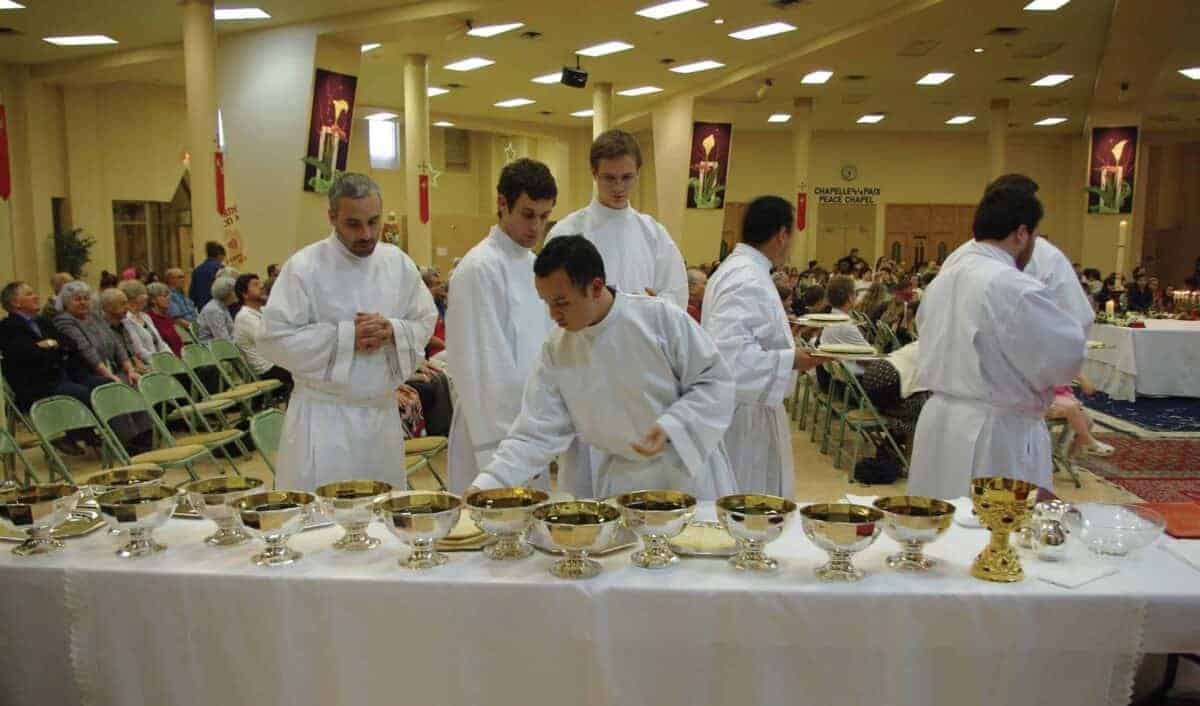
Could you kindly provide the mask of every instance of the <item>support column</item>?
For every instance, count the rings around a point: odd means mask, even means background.
[[[684,230],[692,132],[693,108],[693,97],[686,94],[671,98],[652,110],[652,126],[657,214],[659,220],[687,258],[691,249],[685,246]],[[706,259],[715,257],[718,247],[705,249],[713,251]]]
[[[431,223],[420,223],[420,175],[429,163],[430,150],[428,84],[428,56],[419,54],[406,55],[403,75],[405,98],[404,109],[406,201],[405,210],[407,215],[408,253],[418,266],[430,266],[433,261],[432,230]]]
[[[613,84],[608,82],[602,82],[594,85],[593,94],[593,114],[592,118],[593,134],[593,139],[609,129],[611,125],[613,93]]]
[[[1010,99],[997,99],[990,102],[990,121],[988,137],[989,170],[988,175],[988,183],[1007,173],[1006,160],[1007,138],[1010,107]]]
[[[798,260],[805,263],[815,256],[817,227],[816,220],[816,201],[812,194],[812,187],[809,180],[811,145],[813,99],[805,97],[794,98],[791,122],[792,136],[794,197],[798,199],[798,194],[805,193],[807,201],[805,220],[806,225],[804,230],[796,232],[797,241],[793,246],[791,260],[794,265]],[[798,202],[792,204],[798,208]]]
[[[204,244],[209,240],[223,241],[223,228],[221,216],[217,212],[215,169],[215,154],[217,150],[216,47],[213,0],[181,0],[187,108],[187,149],[190,154],[190,179],[193,252],[197,263],[204,260]]]

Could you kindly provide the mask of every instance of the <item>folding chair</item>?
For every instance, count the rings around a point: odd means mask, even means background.
[[[1069,426],[1064,418],[1046,418],[1045,420],[1051,437],[1052,465],[1054,472],[1065,471],[1073,482],[1076,488],[1081,488],[1081,482],[1078,474],[1068,454],[1072,437],[1068,434]]]
[[[267,381],[263,383],[235,384],[209,348],[200,344],[191,344],[183,346],[181,358],[192,371],[194,375],[205,369],[216,369],[220,388],[216,393],[208,392],[201,384],[202,394],[207,394],[207,399],[232,399],[241,405],[247,416],[253,416],[253,410],[250,405],[250,400],[263,396],[272,386],[265,383],[278,381]]]
[[[95,415],[115,445],[122,464],[153,463],[166,469],[183,467],[193,480],[199,479],[194,470],[195,462],[207,456],[216,463],[212,450],[241,437],[221,431],[211,435],[193,435],[194,443],[184,445],[179,444],[155,412],[136,390],[122,383],[108,383],[92,390],[91,401]],[[119,415],[142,413],[147,415],[156,434],[166,445],[147,452],[131,456],[120,442],[110,426],[111,420]],[[236,466],[229,460],[229,465],[238,474]]]
[[[15,396],[6,379],[0,376],[0,402],[3,406],[5,413],[6,426],[5,430],[8,434],[21,449],[28,449],[40,446],[43,450],[50,445],[48,440],[38,433],[26,414],[22,412],[15,402]],[[15,463],[12,456],[5,456],[3,463],[5,473],[11,477],[15,470]],[[29,439],[23,440],[17,438],[17,421],[26,428],[33,437]]]
[[[91,431],[99,439],[102,467],[107,468],[122,457],[117,444],[88,407],[75,398],[64,395],[56,395],[36,401],[30,408],[29,417],[38,435],[45,439],[52,439],[71,431]],[[44,448],[51,482],[57,475],[70,483],[76,483],[62,458],[52,446],[47,444]]]
[[[877,335],[874,344],[881,352],[888,353],[897,350],[902,346],[897,336],[890,326],[880,323],[876,328]]]
[[[191,325],[183,321],[176,321],[174,325],[177,332],[182,340],[186,343],[196,344],[200,342],[192,330]]]
[[[186,391],[178,380],[172,376],[160,373],[151,373],[143,376],[139,381],[138,391],[151,408],[169,410],[168,415],[158,414],[161,420],[182,420],[189,430],[189,434],[184,436],[175,435],[176,443],[185,445],[196,443],[208,446],[207,440],[227,437],[226,444],[230,443],[234,444],[243,457],[249,457],[249,451],[244,444],[245,432],[232,427],[222,415],[213,416],[218,420],[217,429],[210,424],[206,416],[194,411],[197,405],[191,405]],[[213,401],[219,405],[233,406],[233,402],[229,400]]]
[[[903,466],[904,474],[908,474],[908,461],[900,446],[892,435],[888,423],[888,419],[878,411],[855,376],[843,361],[835,361],[834,374],[844,385],[843,401],[845,406],[845,412],[842,416],[842,430],[835,459],[835,467],[840,467],[844,445],[845,430],[848,426],[855,434],[855,441],[849,467],[851,475],[858,459],[860,443],[865,440],[878,447],[888,444]]]
[[[28,486],[36,483],[37,479],[29,462],[16,440],[7,430],[0,428],[0,455],[4,455],[7,461],[14,459],[20,462],[24,475],[24,481],[21,485]],[[10,482],[17,483],[17,475],[11,463],[5,462],[5,480]]]
[[[445,482],[433,467],[431,460],[448,448],[448,438],[440,436],[427,436],[425,437],[406,438],[404,442],[405,451],[406,471],[410,474],[423,467],[427,468],[443,491],[447,489]]]
[[[281,411],[275,408],[268,408],[253,416],[250,421],[250,435],[272,474],[276,475],[276,469],[271,458],[278,450],[282,433],[285,416]]]
[[[265,390],[264,399],[269,404],[273,392],[284,384],[280,381],[272,379],[268,380],[261,379],[249,364],[240,348],[231,341],[216,339],[209,342],[209,348],[219,363],[226,364],[237,377],[229,377],[230,383],[255,384],[262,386]]]

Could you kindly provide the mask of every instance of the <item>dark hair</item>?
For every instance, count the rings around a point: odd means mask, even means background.
[[[924,288],[928,287],[931,282],[935,279],[937,273],[933,272],[928,272],[920,277],[919,281],[923,289]]]
[[[819,262],[818,260],[811,260],[809,261],[808,262],[808,269],[811,270],[816,269]]]
[[[269,278],[273,278],[278,274],[279,268],[278,264],[269,264],[267,268],[267,273]]]
[[[236,278],[234,286],[234,291],[239,302],[244,302],[245,295],[248,290],[250,282],[260,279],[258,275],[254,273],[245,273]]]
[[[217,258],[226,254],[225,248],[219,243],[215,241],[208,241],[205,245],[205,250],[207,258]]]
[[[603,259],[594,245],[581,235],[570,235],[553,238],[549,241],[538,255],[534,264],[535,277],[544,278],[561,269],[565,271],[572,284],[580,288],[586,288],[595,278],[606,279]]]
[[[827,288],[827,296],[830,305],[837,308],[844,308],[852,299],[854,292],[855,284],[853,280],[849,278],[840,276],[831,279]]]
[[[818,285],[812,286],[805,290],[802,299],[802,303],[806,308],[811,308],[820,302],[825,296],[825,289]]]
[[[597,170],[601,160],[610,159],[616,159],[627,155],[633,157],[637,168],[641,169],[643,162],[640,147],[635,137],[630,133],[617,129],[610,129],[597,136],[591,145],[589,157],[592,171]]]
[[[0,304],[5,310],[10,311],[19,289],[26,282],[18,280],[9,283],[0,290]]]
[[[1010,188],[1028,191],[1030,193],[1036,193],[1040,190],[1038,183],[1028,176],[1023,174],[1015,173],[1009,173],[995,179],[985,188],[985,192],[995,188]]]
[[[548,167],[541,162],[527,158],[520,158],[504,166],[501,172],[497,186],[497,193],[504,197],[508,209],[511,213],[522,192],[535,201],[547,199],[556,200],[558,194],[556,183]]]
[[[742,226],[742,240],[749,245],[756,246],[763,245],[778,233],[781,228],[790,230],[795,217],[791,204],[780,196],[759,196],[751,201],[745,210]]]
[[[1001,186],[987,190],[976,209],[973,226],[975,240],[1002,240],[1023,225],[1033,234],[1044,214],[1043,206],[1035,194],[1027,189],[1009,186]]]
[[[120,281],[115,274],[111,273],[106,270],[102,270],[99,281],[99,289],[101,290],[116,287]]]

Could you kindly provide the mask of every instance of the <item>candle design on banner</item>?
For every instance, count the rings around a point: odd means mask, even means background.
[[[322,192],[326,191],[337,173],[345,171],[354,109],[357,77],[316,69],[313,99],[310,118],[309,137],[305,159],[304,190]]]
[[[729,148],[732,126],[728,123],[709,123],[695,122],[693,128],[692,152],[688,185],[688,208],[717,209],[723,207],[726,177],[728,170]]]
[[[1131,212],[1134,180],[1134,168],[1136,161],[1137,127],[1112,127],[1108,128],[1097,128],[1093,130],[1088,191],[1089,195],[1089,212],[1096,214],[1126,214]]]

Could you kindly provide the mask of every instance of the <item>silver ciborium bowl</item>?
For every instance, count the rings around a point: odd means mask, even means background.
[[[302,553],[288,547],[287,542],[291,536],[301,531],[316,507],[316,496],[311,493],[299,491],[278,490],[253,493],[234,501],[234,506],[238,513],[245,531],[253,537],[262,539],[266,545],[264,551],[251,557],[253,563],[260,566],[276,566],[290,564],[302,558]]]
[[[186,497],[192,508],[200,515],[216,523],[218,531],[204,539],[205,543],[214,546],[232,546],[240,544],[248,540],[249,536],[242,528],[239,514],[232,503],[243,496],[258,490],[264,484],[261,479],[245,476],[218,476],[193,481],[183,484],[178,488]]]
[[[180,496],[175,489],[161,485],[143,485],[118,488],[103,493],[96,498],[100,511],[112,527],[128,534],[128,541],[120,546],[116,551],[117,556],[123,558],[134,558],[147,556],[165,550],[166,546],[155,541],[152,532],[165,523],[174,512]]]
[[[400,565],[409,569],[418,570],[429,569],[445,564],[449,559],[437,551],[436,543],[447,536],[459,521],[463,505],[462,499],[457,495],[446,492],[424,491],[414,491],[392,495],[378,505],[378,512],[388,530],[411,548],[408,558],[400,560]]]
[[[33,485],[27,488],[11,488],[0,492],[0,524],[15,531],[26,533],[27,539],[12,550],[17,556],[28,556],[48,553],[62,549],[66,545],[51,536],[51,529],[66,520],[75,507],[80,497],[80,491],[76,486],[63,483]]]
[[[715,504],[719,522],[734,539],[738,547],[738,553],[729,559],[730,564],[738,570],[771,571],[778,568],[778,562],[764,553],[765,545],[777,539],[782,533],[795,513],[797,506],[795,502],[778,496],[759,494],[738,494],[720,497]]]
[[[137,487],[147,485],[161,485],[165,472],[160,466],[153,464],[135,464],[104,470],[89,476],[80,486],[86,490],[88,495],[93,497],[115,489],[129,487]]]
[[[697,502],[694,496],[674,490],[644,490],[620,495],[615,498],[624,519],[625,525],[644,540],[644,548],[631,555],[631,562],[640,568],[656,569],[667,567],[679,560],[669,545],[669,540],[682,533],[695,515]]]
[[[884,529],[889,537],[901,545],[902,551],[887,558],[888,565],[899,570],[928,571],[936,562],[923,554],[923,546],[941,536],[952,524],[955,508],[951,503],[942,500],[917,496],[891,496],[878,498],[873,506],[884,513]]]
[[[871,546],[883,528],[884,513],[873,507],[844,503],[808,505],[800,510],[805,535],[816,545],[830,555],[829,562],[815,569],[816,576],[826,581],[857,581],[863,579],[864,573],[852,565],[851,555]]]
[[[522,487],[515,487],[475,491],[464,498],[472,520],[485,532],[498,538],[496,542],[485,547],[482,552],[492,560],[507,560],[524,558],[533,554],[533,547],[523,540],[532,523],[534,509],[549,500],[549,494],[540,490]]]
[[[565,579],[584,579],[596,576],[601,570],[601,565],[588,557],[588,553],[610,546],[620,526],[620,510],[603,502],[582,500],[546,504],[536,509],[533,514],[535,523],[553,545],[564,553],[564,557],[553,564],[550,571],[554,576]]]
[[[385,482],[373,480],[348,480],[329,483],[318,487],[315,491],[321,509],[334,522],[344,529],[344,534],[333,543],[333,548],[344,551],[364,551],[374,549],[380,544],[380,540],[367,534],[368,525],[377,518],[376,506],[392,492],[393,486]]]

